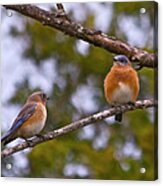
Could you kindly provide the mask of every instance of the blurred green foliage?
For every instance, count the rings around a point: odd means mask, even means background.
[[[84,137],[83,139],[79,137],[81,133],[84,133],[84,129],[82,129],[51,141],[39,145],[34,148],[27,155],[29,163],[28,168],[29,170],[27,174],[22,176],[37,177],[68,178],[116,179],[154,180],[154,128],[155,124],[151,117],[154,113],[152,108],[150,113],[148,110],[138,110],[126,113],[122,124],[113,123],[106,120],[93,125],[94,135],[89,138]],[[103,88],[103,82],[106,75],[112,65],[112,60],[113,54],[101,49],[88,44],[88,48],[86,54],[82,54],[77,48],[78,40],[68,36],[52,28],[46,27],[35,21],[22,16],[24,27],[24,31],[18,31],[18,25],[13,26],[10,32],[16,40],[24,39],[24,51],[22,55],[25,59],[31,60],[35,66],[39,69],[44,60],[52,59],[56,67],[57,79],[61,78],[65,83],[54,81],[53,89],[50,95],[51,99],[47,106],[48,108],[48,119],[44,132],[64,126],[72,121],[76,120],[94,113],[109,107],[104,97]],[[107,33],[108,35],[112,35],[122,39],[126,39],[125,35],[118,31],[118,18],[123,14],[132,17],[136,17],[140,25],[140,15],[139,11],[143,6],[147,10],[148,18],[151,23],[151,28],[153,28],[153,2],[126,2],[120,3],[113,3],[113,14],[111,23]],[[82,109],[77,108],[73,103],[72,98],[75,93],[83,85],[90,89],[90,93],[99,92],[93,95],[93,100],[96,106],[92,112]],[[141,89],[139,99],[151,98],[154,94],[154,69],[144,68],[138,72],[140,79]],[[27,96],[34,91],[29,85],[27,77],[22,84],[18,86],[17,91],[13,98],[10,100],[13,104],[18,103],[22,104]],[[73,165],[84,165],[88,171],[86,175],[82,176],[78,173],[70,174],[65,173],[65,167],[70,164]],[[88,27],[94,27],[95,16],[89,12],[82,24]],[[106,140],[105,145],[99,147],[96,145],[97,139],[101,141]],[[140,173],[141,167],[145,167],[146,171],[144,174]],[[154,49],[148,46],[147,49],[153,51]],[[108,6],[108,3],[103,3],[102,6]],[[73,10],[68,14],[73,16]],[[82,103],[86,104],[82,96]],[[126,148],[131,153],[126,153]],[[106,135],[102,135],[105,130]],[[92,130],[87,127],[86,129]]]

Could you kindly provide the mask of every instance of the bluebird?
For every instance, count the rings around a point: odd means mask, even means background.
[[[139,91],[139,81],[137,73],[131,65],[131,63],[128,58],[124,55],[118,55],[113,58],[113,60],[114,64],[110,71],[107,75],[104,81],[104,91],[106,99],[109,103],[113,106],[119,105],[127,103],[133,103],[136,101]],[[115,115],[115,120],[121,122],[122,120],[122,113]]]
[[[46,103],[48,99],[48,98],[45,93],[39,92],[34,92],[33,94],[29,96],[25,104],[16,118],[13,123],[11,127],[6,134],[5,133],[3,137],[2,135],[1,142],[5,144],[6,144],[12,141],[18,137],[24,138],[26,140],[31,137],[35,135],[39,135],[39,134],[44,127],[46,120],[47,116]]]

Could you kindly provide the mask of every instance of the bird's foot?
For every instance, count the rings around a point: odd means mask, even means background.
[[[28,138],[23,138],[29,147],[33,147],[33,143],[32,140],[26,139]]]
[[[40,135],[42,134],[37,134],[36,137],[41,138],[43,140],[44,140],[44,136]]]
[[[122,105],[123,104],[115,103],[113,104],[111,104],[111,108],[118,107]]]
[[[129,105],[134,106],[135,106],[135,102],[129,101],[131,102],[128,102]]]

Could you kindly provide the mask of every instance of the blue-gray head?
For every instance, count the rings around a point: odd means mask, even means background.
[[[118,55],[113,58],[113,62],[114,62],[120,65],[124,66],[128,64],[129,64],[129,59],[124,55]]]

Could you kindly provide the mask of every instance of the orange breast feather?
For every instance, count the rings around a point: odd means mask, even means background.
[[[46,120],[47,115],[46,110],[42,103],[39,103],[34,114],[26,121],[23,124],[20,128],[17,134],[19,136],[31,136],[37,134],[43,127]]]
[[[104,81],[104,90],[105,96],[108,102],[111,103],[112,103],[112,101],[113,95],[115,91],[120,85],[120,83],[122,83],[126,85],[131,89],[133,93],[132,96],[132,100],[130,101],[135,101],[138,95],[139,91],[139,82],[138,77],[136,71],[132,68],[130,64],[126,66],[121,66],[116,64],[116,65],[113,66],[110,71],[107,75]]]

